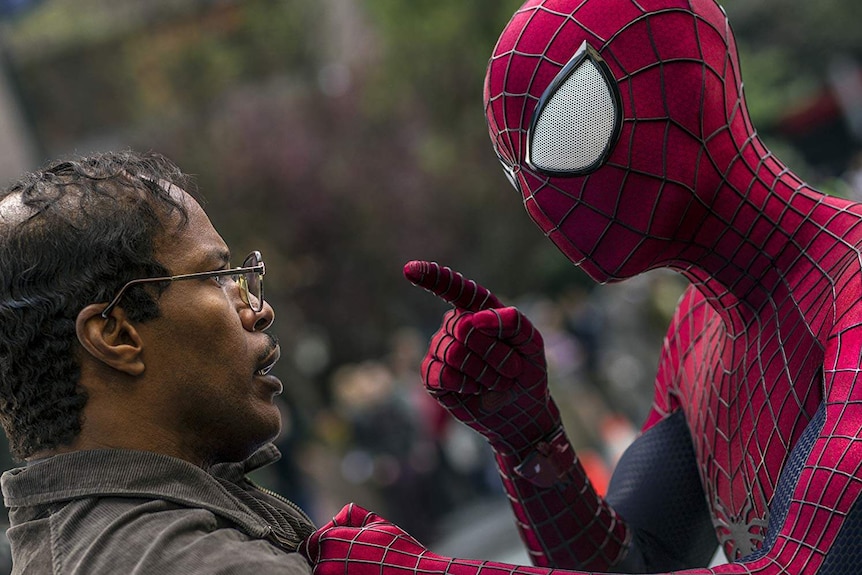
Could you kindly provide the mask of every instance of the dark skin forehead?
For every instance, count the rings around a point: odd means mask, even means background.
[[[223,239],[218,233],[204,210],[195,199],[179,187],[169,184],[167,190],[178,200],[182,202],[188,212],[188,219],[182,222],[177,214],[171,215],[163,233],[155,242],[156,257],[172,274],[191,273],[219,269],[228,265],[231,258],[230,250]]]

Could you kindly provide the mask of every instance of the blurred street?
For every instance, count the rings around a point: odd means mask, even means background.
[[[436,541],[429,544],[430,549],[440,555],[463,558],[492,560],[521,565],[530,565],[529,557],[517,531],[510,508],[503,498],[486,500],[452,513],[442,521],[440,531],[443,536]]]

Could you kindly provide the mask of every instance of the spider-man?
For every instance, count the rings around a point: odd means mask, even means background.
[[[515,308],[505,307],[487,290],[436,264],[412,261],[405,269],[408,278],[452,303],[423,363],[424,384],[452,414],[484,435],[492,446],[523,537],[538,568],[438,557],[384,519],[350,506],[305,543],[318,575],[409,572],[469,575],[562,573],[567,569],[655,572],[701,567],[686,573],[856,574],[862,561],[862,377],[862,205],[824,195],[805,184],[768,151],[751,125],[743,97],[736,46],[724,11],[711,0],[529,0],[517,11],[499,39],[489,63],[485,87],[486,115],[495,151],[534,221],[566,256],[598,282],[619,281],[661,266],[677,270],[690,281],[671,322],[661,354],[652,408],[640,434],[617,465],[606,498],[597,496],[563,432],[555,404],[548,394],[541,337]],[[732,563],[705,569],[718,544]]]

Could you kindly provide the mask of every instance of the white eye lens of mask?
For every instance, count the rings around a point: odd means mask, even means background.
[[[611,71],[596,51],[584,42],[569,62],[560,72],[539,100],[530,125],[526,162],[532,169],[555,175],[583,175],[598,169],[604,162],[619,137],[621,125],[621,106],[619,92]]]

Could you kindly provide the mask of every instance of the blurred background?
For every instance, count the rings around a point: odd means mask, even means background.
[[[0,0],[0,184],[7,185],[21,172],[61,156],[124,148],[161,151],[197,178],[207,211],[236,254],[261,249],[268,264],[267,297],[277,312],[275,329],[284,351],[275,373],[285,382],[281,466],[258,479],[300,503],[321,524],[352,500],[397,522],[439,552],[524,561],[487,447],[471,433],[451,421],[422,390],[417,367],[446,306],[403,280],[401,266],[410,259],[432,259],[462,271],[523,309],[544,333],[554,393],[563,410],[569,434],[600,488],[646,414],[662,336],[683,284],[673,273],[653,272],[620,285],[595,286],[565,259],[529,220],[489,146],[482,108],[483,71],[498,35],[521,0]],[[858,32],[862,6],[857,0],[728,0],[724,3],[738,38],[749,106],[756,126],[773,151],[809,182],[830,193],[862,199],[862,37]],[[4,469],[16,465],[1,448]]]

